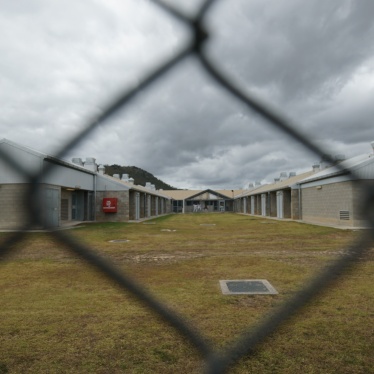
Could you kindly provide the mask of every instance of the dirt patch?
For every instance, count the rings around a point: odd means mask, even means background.
[[[181,252],[179,253],[168,254],[162,253],[157,254],[153,253],[137,254],[131,254],[133,255],[128,254],[124,255],[117,259],[125,262],[142,263],[158,263],[162,264],[169,263],[174,263],[185,260],[204,257],[204,254],[193,252]]]

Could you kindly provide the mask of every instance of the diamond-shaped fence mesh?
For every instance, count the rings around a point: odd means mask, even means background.
[[[55,239],[72,252],[103,273],[124,291],[132,293],[138,300],[172,327],[201,354],[205,361],[207,373],[225,373],[245,355],[250,355],[257,346],[278,329],[280,325],[299,312],[302,307],[318,295],[321,289],[326,289],[334,280],[356,264],[359,259],[372,243],[374,220],[371,207],[374,200],[373,189],[365,188],[361,196],[366,218],[370,224],[371,229],[365,230],[361,238],[349,247],[340,258],[326,268],[270,316],[265,318],[257,327],[249,332],[244,331],[241,337],[224,351],[217,352],[207,341],[198,329],[192,326],[184,319],[166,306],[124,272],[89,248],[76,240],[67,233],[60,231],[51,232]],[[193,55],[200,61],[203,72],[215,80],[224,91],[268,121],[272,125],[286,133],[309,150],[322,157],[326,153],[299,133],[297,124],[289,120],[286,115],[248,93],[233,83],[227,75],[221,70],[217,61],[212,61],[206,52],[205,46],[210,36],[206,29],[205,20],[215,1],[209,0],[204,3],[195,18],[189,18],[177,10],[155,0],[153,2],[178,21],[184,23],[190,28],[190,41],[185,44],[176,56],[154,68],[152,72],[142,78],[136,89],[124,90],[118,97],[114,97],[102,113],[83,126],[83,130],[75,137],[67,141],[57,154],[56,158],[61,158],[99,126],[105,126],[109,118],[129,103],[136,95],[140,95],[188,57]],[[29,186],[25,199],[25,213],[29,218],[27,224],[9,237],[1,247],[0,254],[2,258],[11,253],[24,239],[24,232],[35,225],[42,223],[42,214],[39,203],[39,187],[42,175],[32,175],[6,153],[0,150],[0,156],[13,170],[26,178]],[[44,176],[54,171],[52,162],[44,172]],[[356,179],[355,175],[351,172],[351,178]]]

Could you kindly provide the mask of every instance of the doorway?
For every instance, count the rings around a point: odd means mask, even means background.
[[[58,227],[59,225],[59,190],[51,188],[46,188],[45,191],[45,208],[44,225],[47,227]]]

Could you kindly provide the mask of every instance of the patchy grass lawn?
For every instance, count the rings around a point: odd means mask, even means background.
[[[86,224],[68,233],[110,259],[170,307],[185,317],[209,339],[216,348],[225,347],[245,330],[254,326],[280,303],[288,298],[319,269],[342,254],[346,245],[355,239],[359,232],[230,214],[203,214],[173,215],[142,223],[104,223]],[[190,373],[202,371],[203,363],[198,353],[171,328],[137,302],[134,297],[112,285],[107,279],[65,249],[47,233],[30,233],[10,258],[0,264],[0,373],[164,373]],[[373,329],[373,254],[371,250],[357,266],[263,344],[252,357],[245,358],[232,369],[232,373],[369,373],[374,366],[372,348],[374,344]],[[278,291],[279,295],[225,296],[221,294],[218,281],[222,279],[247,279],[252,278],[267,279]],[[9,234],[0,233],[0,243]],[[109,240],[130,240],[114,243]]]

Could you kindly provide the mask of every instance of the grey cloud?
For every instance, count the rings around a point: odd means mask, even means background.
[[[357,67],[357,63],[361,63],[373,54],[373,35],[374,31],[371,16],[374,10],[374,4],[370,1],[356,2],[340,1],[318,1],[305,2],[295,1],[279,1],[270,5],[256,1],[249,4],[242,2],[235,2],[238,7],[229,13],[230,3],[221,3],[223,9],[213,21],[218,34],[211,47],[215,57],[237,77],[244,80],[251,86],[276,86],[282,93],[281,101],[300,98],[304,99],[308,95],[313,94],[325,97],[331,96],[343,86]],[[229,24],[222,21],[222,14],[229,14],[224,20],[231,17]]]
[[[235,147],[221,155],[199,162],[188,164],[182,168],[174,167],[166,167],[162,176],[167,176],[181,187],[187,188],[191,185],[199,185],[203,188],[237,188],[247,186],[249,182],[259,181],[270,182],[282,171],[304,171],[311,168],[314,159],[310,155],[306,155],[303,149],[291,143],[286,149],[284,142],[280,139],[272,139],[240,147]]]
[[[3,136],[52,154],[69,137],[78,132],[84,124],[104,107],[111,98],[126,87],[135,86],[146,72],[174,54],[186,40],[188,34],[183,26],[147,1],[64,3],[36,0],[17,2],[1,2],[0,20],[4,26],[4,34],[0,41],[0,85],[0,130]],[[374,4],[371,0],[353,1],[312,1],[282,0],[275,2],[233,0],[229,2],[216,2],[208,18],[211,37],[207,44],[211,57],[245,89],[253,92],[286,112],[309,137],[333,152],[346,149],[348,153],[360,151],[365,141],[371,140],[373,109],[371,102],[372,86],[374,70],[374,32],[372,18]],[[154,85],[146,89],[109,121],[101,126],[68,155],[82,157],[93,156],[101,163],[115,163],[143,167],[171,184],[214,187],[242,186],[253,180],[272,180],[281,171],[298,171],[310,166],[316,158],[222,90],[201,68],[195,57],[191,57],[170,71]],[[197,0],[192,2],[172,2],[174,6],[180,6],[189,14],[193,14],[201,3]]]

